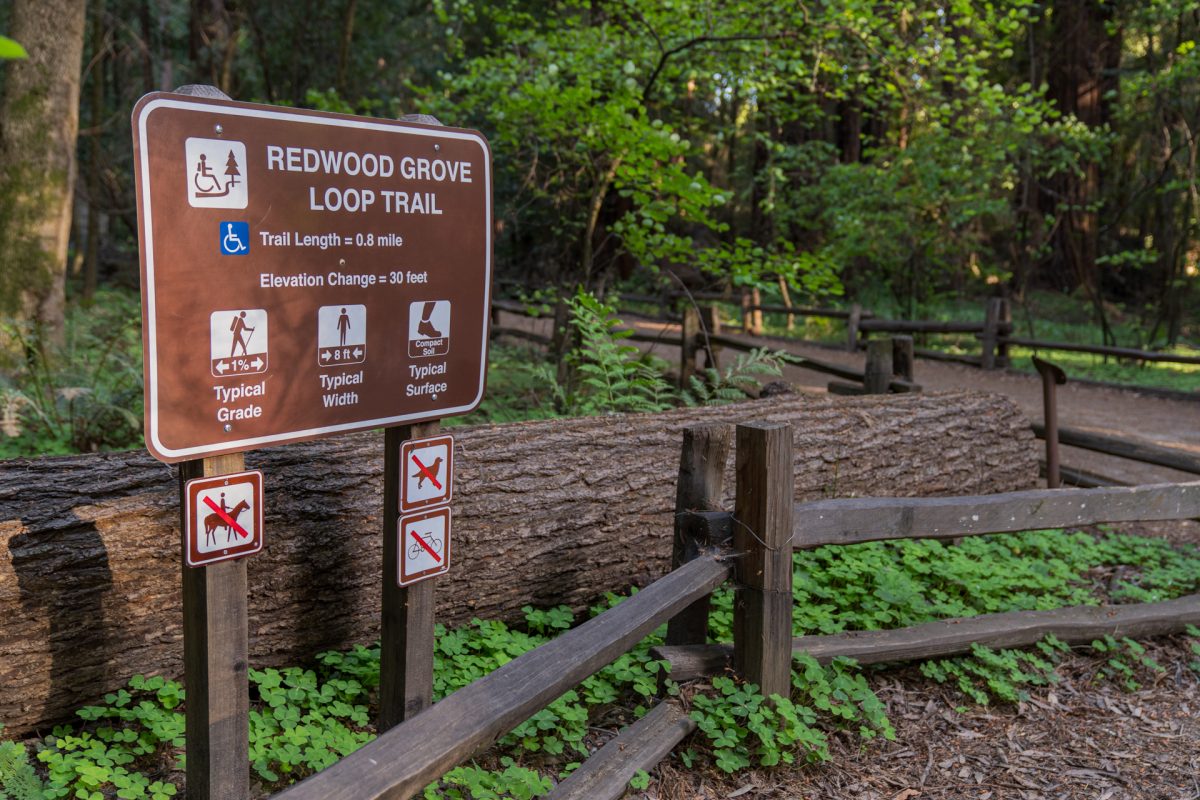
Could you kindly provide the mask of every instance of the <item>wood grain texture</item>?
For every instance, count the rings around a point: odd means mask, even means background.
[[[734,667],[746,681],[757,685],[764,696],[790,696],[790,652],[787,645],[792,632],[792,595],[793,571],[791,538],[794,482],[791,426],[786,423],[748,423],[736,427],[736,488],[733,541],[734,552],[738,553],[733,615]]]
[[[669,754],[674,747],[696,729],[697,725],[686,713],[673,703],[663,702],[653,708],[641,719],[631,725],[593,754],[579,767],[545,796],[545,800],[617,800],[624,796],[638,770],[650,770]]]
[[[711,554],[685,564],[619,605],[518,658],[456,692],[323,771],[274,796],[280,800],[361,800],[411,797],[450,768],[484,748],[600,668],[620,656],[660,624],[700,596],[710,592],[727,578],[731,568]]]
[[[387,428],[384,433],[384,445],[381,610],[381,647],[378,730],[384,731],[432,705],[433,689],[433,663],[436,577],[405,587],[399,587],[399,508],[403,467],[400,448],[405,441],[433,436],[439,431],[440,422]]]
[[[1187,519],[1200,515],[1200,482],[1195,483],[1065,490],[1035,490],[999,495],[935,498],[861,498],[796,504],[792,544],[798,548],[809,549],[830,544],[846,544],[904,538],[943,538],[1027,530],[1085,526],[1102,522],[1112,522]]]
[[[884,394],[888,393],[893,373],[893,345],[890,339],[881,339],[868,342],[866,361],[863,383],[863,388],[866,394]]]
[[[725,466],[728,460],[731,436],[728,426],[718,424],[692,427],[684,430],[678,474],[671,565],[673,570],[695,557],[708,542],[709,527],[703,519],[687,512],[719,510],[724,491]],[[669,621],[666,641],[672,644],[706,643],[710,600],[707,596],[699,599]]]
[[[825,665],[837,657],[848,657],[867,664],[956,656],[970,653],[972,643],[978,643],[993,648],[1018,648],[1032,645],[1051,634],[1069,644],[1086,644],[1104,636],[1150,637],[1182,632],[1187,626],[1200,624],[1200,595],[1194,594],[1170,601],[1120,606],[1077,606],[1045,611],[1010,612],[944,620],[893,630],[847,632],[830,635],[796,637],[792,642],[793,653],[807,653]],[[720,674],[730,663],[734,649],[729,643],[698,646],[658,647],[651,651],[652,657],[671,661],[670,679],[680,681]]]
[[[186,502],[180,499],[180,566],[182,581],[184,668],[187,762],[187,800],[243,800],[249,794],[249,718],[247,590],[247,558],[239,558],[202,567],[188,567],[185,562],[186,541],[182,516],[187,513]],[[185,498],[185,483],[192,478],[211,477],[244,471],[244,456],[239,453],[182,463],[179,469],[179,498]]]
[[[877,494],[881,488],[900,496],[992,493],[1035,486],[1039,448],[1020,409],[1004,398],[976,393],[841,399],[794,394],[717,408],[687,409],[655,414],[455,428],[457,477],[454,499],[455,567],[436,586],[437,619],[451,625],[480,618],[521,619],[521,606],[565,603],[580,611],[614,588],[645,584],[669,568],[680,444],[686,426],[763,419],[793,423],[797,500]],[[7,461],[0,468],[0,690],[0,718],[9,736],[61,719],[138,673],[182,674],[177,489],[173,470],[140,451]],[[265,550],[248,559],[250,651],[254,667],[302,663],[319,651],[374,641],[379,635],[383,467],[379,433],[366,433],[249,452],[248,465],[263,470],[266,497]],[[732,463],[727,464],[722,508],[732,508]]]

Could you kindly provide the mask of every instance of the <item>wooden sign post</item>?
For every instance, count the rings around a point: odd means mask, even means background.
[[[491,159],[487,143],[478,132],[447,128],[430,117],[381,120],[235,102],[211,86],[193,86],[143,97],[134,109],[133,122],[141,265],[147,449],[159,460],[180,465],[185,671],[187,695],[187,798],[241,800],[249,796],[249,665],[246,556],[262,548],[262,475],[243,472],[245,450],[381,427],[386,431],[380,731],[428,706],[432,699],[433,577],[449,568],[451,498],[423,492],[428,509],[406,522],[399,517],[404,474],[401,442],[433,433],[444,416],[469,413],[482,401],[488,341],[492,247]],[[434,484],[452,481],[450,453],[428,468]],[[400,559],[404,524],[419,550],[408,563]],[[414,565],[406,587],[398,566]],[[226,481],[196,484],[195,479],[221,477]]]

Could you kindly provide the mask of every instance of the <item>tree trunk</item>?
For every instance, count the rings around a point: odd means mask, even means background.
[[[1118,87],[1117,74],[1121,48],[1120,33],[1110,30],[1114,6],[1089,0],[1058,0],[1053,4],[1051,41],[1047,74],[1049,94],[1064,115],[1073,115],[1088,128],[1096,128],[1108,122],[1111,103],[1109,97]],[[1081,163],[1079,173],[1065,172],[1051,181],[1051,192],[1044,202],[1046,209],[1060,218],[1054,237],[1054,253],[1058,274],[1056,282],[1062,288],[1082,287],[1093,305],[1106,343],[1112,342],[1102,300],[1102,290],[1096,265],[1098,250],[1099,216],[1095,206],[1101,199],[1102,172],[1099,161]]]
[[[451,571],[437,581],[438,620],[452,625],[479,618],[519,619],[521,606],[567,604],[578,612],[609,592],[647,583],[669,569],[676,474],[684,427],[707,422],[790,421],[794,430],[797,500],[850,496],[979,494],[1030,488],[1038,477],[1038,449],[1027,421],[1013,403],[999,396],[962,392],[940,395],[823,399],[798,394],[728,406],[641,415],[559,420],[457,429]],[[69,716],[74,709],[123,684],[133,673],[179,675],[182,667],[177,492],[171,469],[138,452],[7,461],[0,480],[0,716],[12,736]],[[375,639],[379,622],[382,435],[363,434],[246,453],[249,467],[264,470],[267,500],[264,551],[249,559],[250,649],[254,666],[299,663],[320,651]],[[732,455],[727,466],[725,507],[732,508]]]
[[[75,155],[85,14],[85,0],[15,0],[12,6],[11,36],[27,48],[29,60],[8,61],[4,96],[0,103],[0,181],[8,195],[0,200],[0,296],[20,300],[18,308],[1,309],[38,324],[48,341],[61,343],[64,333],[65,279],[72,213],[71,209],[76,171]]]

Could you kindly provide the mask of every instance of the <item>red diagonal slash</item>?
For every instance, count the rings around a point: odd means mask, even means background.
[[[441,564],[441,559],[438,555],[414,530],[410,530],[410,534],[421,546],[421,547],[433,557],[437,563]]]
[[[412,459],[419,468],[430,480],[437,489],[441,490],[443,487],[437,479],[435,475],[431,473],[427,467],[418,459],[416,455],[412,455]]]
[[[212,500],[210,497],[203,497],[203,501],[226,522],[229,526],[243,537],[250,537],[250,534],[216,504]]]

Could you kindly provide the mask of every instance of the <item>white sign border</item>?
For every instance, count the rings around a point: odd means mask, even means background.
[[[248,470],[242,472],[211,476],[204,476],[191,479],[185,482],[182,497],[189,507],[184,517],[185,522],[184,543],[184,557],[186,565],[193,568],[205,567],[215,563],[247,557],[261,552],[265,543],[264,518],[263,506],[265,502],[265,479],[261,470]],[[201,482],[210,482],[223,479],[229,482],[239,482],[234,479],[256,476],[258,477],[258,485],[257,506],[255,516],[255,531],[258,541],[258,546],[252,550],[241,551],[233,555],[226,555],[193,563],[191,556],[191,537],[196,531],[193,525],[190,493],[189,489],[193,484]]]
[[[401,443],[401,469],[399,514],[406,515],[427,510],[431,510],[436,506],[450,504],[453,498],[454,482],[454,464],[455,458],[454,449],[455,443],[452,434],[441,434],[436,436],[407,440]],[[426,501],[418,501],[421,505],[411,506],[407,505],[407,493],[405,489],[407,482],[406,473],[405,454],[433,443],[438,443],[443,439],[448,440],[448,465],[447,472],[448,490],[444,498],[439,498]]]
[[[184,460],[325,436],[340,433],[395,425],[405,422],[469,412],[481,402],[485,386],[489,328],[492,267],[492,231],[493,209],[490,150],[482,135],[405,126],[401,123],[374,123],[363,120],[316,116],[275,110],[271,107],[251,108],[157,97],[139,110],[136,122],[140,159],[143,208],[141,223],[144,237],[146,312],[147,372],[150,400],[147,411],[150,423],[147,438],[152,454],[160,454],[172,460]],[[472,141],[480,145],[489,168],[485,169],[486,245],[482,344],[478,395],[465,405],[410,414],[308,429],[280,434],[227,441],[214,444],[175,449],[164,446],[159,435],[158,392],[157,315],[154,275],[154,247],[149,168],[149,145],[146,126],[150,114],[161,107],[257,118],[268,118],[313,124]]]
[[[453,510],[449,505],[443,505],[399,516],[397,527],[398,546],[396,556],[396,578],[398,587],[406,587],[425,580],[441,576],[449,572],[452,555],[452,542]],[[446,539],[444,551],[445,555],[443,566],[435,572],[426,572],[404,581],[405,547],[404,535],[406,522],[414,518],[422,518],[445,512],[446,518]]]

